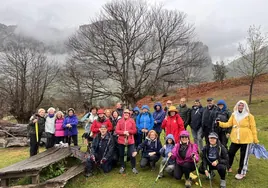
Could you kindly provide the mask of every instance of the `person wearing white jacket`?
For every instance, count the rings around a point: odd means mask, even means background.
[[[52,148],[54,146],[55,142],[55,113],[56,112],[55,108],[51,107],[47,110],[48,113],[46,117],[45,128],[46,136],[47,138],[46,149]]]

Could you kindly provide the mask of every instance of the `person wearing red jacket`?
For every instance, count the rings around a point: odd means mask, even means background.
[[[182,119],[178,113],[178,111],[175,106],[170,106],[168,110],[168,115],[164,120],[161,127],[163,128],[161,129],[165,129],[166,137],[169,133],[170,134],[174,135],[175,141],[177,144],[179,140],[179,136],[180,132],[184,130],[184,123]]]
[[[125,109],[123,114],[123,118],[121,118],[118,122],[116,126],[116,130],[115,131],[118,136],[119,157],[119,158],[121,166],[119,173],[121,174],[125,173],[125,164],[124,160],[125,152],[125,147],[127,147],[127,153],[130,158],[131,161],[132,171],[134,174],[138,174],[138,172],[136,168],[136,161],[135,157],[137,153],[135,151],[135,145],[134,136],[137,132],[137,130],[135,122],[130,116],[130,111],[127,109]]]
[[[101,125],[106,125],[108,129],[108,132],[111,132],[113,129],[113,127],[111,122],[108,117],[107,119],[104,113],[104,110],[102,109],[100,109],[97,111],[98,117],[97,119],[93,121],[91,128],[90,128],[92,133],[94,134],[92,135],[90,135],[94,138],[96,137],[98,133],[100,133],[99,129],[101,128]]]

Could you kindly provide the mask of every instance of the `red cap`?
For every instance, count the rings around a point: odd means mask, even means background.
[[[97,112],[97,114],[104,114],[104,110],[103,109],[99,109]]]

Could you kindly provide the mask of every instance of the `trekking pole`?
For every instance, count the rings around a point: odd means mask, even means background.
[[[39,152],[39,135],[38,131],[39,133],[38,126],[38,119],[37,122],[35,124],[36,137],[36,141],[38,145],[37,149],[38,147],[37,152],[38,154]]]
[[[160,176],[160,175],[163,171],[167,164],[170,158],[170,156],[169,156],[164,164],[165,165],[161,168],[163,169],[160,169],[160,170],[156,179],[155,180],[155,184],[157,182]]]
[[[199,186],[202,187],[202,185],[199,173],[197,166],[195,157],[193,155],[193,158],[196,170],[197,176],[198,176]]]
[[[128,136],[125,136],[125,144],[124,157],[124,161],[126,164],[127,160],[128,154],[127,156],[128,148]]]
[[[212,178],[210,173],[209,172],[209,176],[208,176],[210,184],[210,188],[212,188]],[[210,172],[210,169],[209,170]]]

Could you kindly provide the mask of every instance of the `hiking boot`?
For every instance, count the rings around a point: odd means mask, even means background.
[[[189,179],[185,181],[185,188],[191,188],[191,179],[190,181]]]
[[[120,175],[121,174],[125,173],[125,168],[123,167],[121,167],[119,171]]]
[[[240,180],[244,178],[246,176],[242,174],[236,174],[235,177],[237,180]]]
[[[226,180],[220,180],[220,188],[226,188]]]
[[[165,175],[164,174],[162,171],[161,173],[159,173],[158,177],[161,178]]]
[[[138,174],[138,172],[136,168],[132,168],[132,172],[135,174]]]

